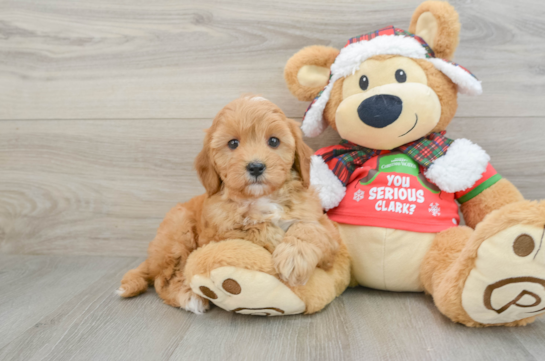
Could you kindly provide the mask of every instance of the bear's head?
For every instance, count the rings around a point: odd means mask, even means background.
[[[450,61],[458,45],[460,26],[457,12],[446,2],[426,1],[417,8],[413,15],[408,32],[391,26],[365,35],[350,39],[342,50],[324,46],[312,46],[302,49],[289,60],[285,68],[285,79],[290,90],[299,100],[308,101],[313,100],[303,119],[302,129],[305,135],[312,137],[320,134],[328,124],[339,132],[342,138],[362,146],[374,149],[390,150],[432,133],[445,130],[457,111],[457,92],[473,95],[482,93],[480,82],[464,68]]]

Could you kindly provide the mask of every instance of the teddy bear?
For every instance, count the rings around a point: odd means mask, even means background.
[[[351,257],[351,284],[389,291],[429,293],[441,313],[455,322],[472,327],[526,325],[545,312],[545,249],[542,245],[545,233],[545,202],[526,201],[515,186],[495,171],[486,152],[468,139],[449,140],[445,134],[457,111],[457,94],[478,95],[482,92],[481,82],[465,68],[451,61],[459,41],[460,24],[456,10],[446,2],[427,1],[420,4],[413,14],[408,31],[391,26],[350,39],[342,50],[324,46],[308,46],[289,59],[285,68],[285,79],[290,92],[301,101],[312,101],[304,116],[301,128],[307,137],[318,136],[329,124],[342,138],[340,144],[319,149],[311,159],[311,183],[319,193],[322,204],[330,219],[336,222]],[[459,208],[467,225],[460,225]]]

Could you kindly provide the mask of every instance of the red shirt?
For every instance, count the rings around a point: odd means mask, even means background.
[[[397,151],[387,154],[373,157],[353,172],[348,183],[345,197],[336,208],[331,209],[328,213],[329,218],[339,223],[397,229],[417,232],[434,233],[439,232],[459,224],[460,220],[456,200],[461,203],[468,201],[502,178],[489,163],[484,174],[472,187],[461,192],[451,193],[443,192],[423,175],[424,169],[408,156]]]

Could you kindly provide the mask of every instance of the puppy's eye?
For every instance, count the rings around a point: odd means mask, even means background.
[[[279,139],[275,137],[270,137],[268,141],[268,145],[273,148],[277,148],[280,144],[280,140]]]
[[[228,146],[229,148],[234,150],[235,149],[239,146],[239,140],[235,139],[233,139],[228,142]]]
[[[367,76],[365,75],[364,75],[360,77],[359,84],[360,88],[365,91],[366,90],[368,89],[369,84],[369,80]]]
[[[395,77],[398,83],[403,83],[406,81],[407,77],[407,76],[404,70],[402,69],[398,69],[395,73]]]

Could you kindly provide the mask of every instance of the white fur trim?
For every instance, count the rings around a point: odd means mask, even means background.
[[[445,155],[437,159],[428,169],[425,173],[425,176],[434,183],[443,191],[451,193],[462,191],[472,187],[482,176],[485,171],[490,160],[489,156],[481,147],[467,139],[458,139],[452,143]]]
[[[478,80],[469,73],[460,67],[453,64],[447,62],[442,59],[434,58],[428,59],[428,61],[432,63],[434,67],[450,78],[458,87],[458,91],[463,94],[472,95],[478,95],[482,94],[482,86],[481,81]]]
[[[426,50],[418,41],[411,37],[391,35],[382,35],[367,41],[356,42],[345,47],[341,50],[331,67],[331,78],[319,97],[306,113],[301,128],[306,137],[315,137],[321,134],[327,125],[323,117],[323,112],[328,101],[334,84],[339,79],[353,74],[358,70],[361,63],[370,57],[378,55],[402,55],[410,58],[423,59],[431,62],[435,68],[447,75],[457,86],[460,93],[471,95],[478,95],[482,93],[481,82],[463,69],[447,62],[442,59],[432,58],[426,58]]]
[[[418,41],[411,37],[387,35],[382,35],[367,41],[356,42],[347,46],[342,49],[331,67],[331,73],[345,77],[354,74],[359,68],[361,63],[371,57],[378,55],[401,55],[412,58],[425,58],[426,54],[426,50]]]
[[[328,167],[320,156],[314,155],[311,158],[310,179],[311,185],[317,190],[322,206],[326,211],[336,207],[341,202],[345,195],[346,189],[341,182]]]
[[[321,134],[327,125],[323,117],[323,112],[328,101],[330,96],[331,90],[334,84],[341,76],[333,75],[328,84],[327,84],[319,98],[316,101],[308,110],[305,115],[301,128],[304,135],[308,137],[315,137]]]

